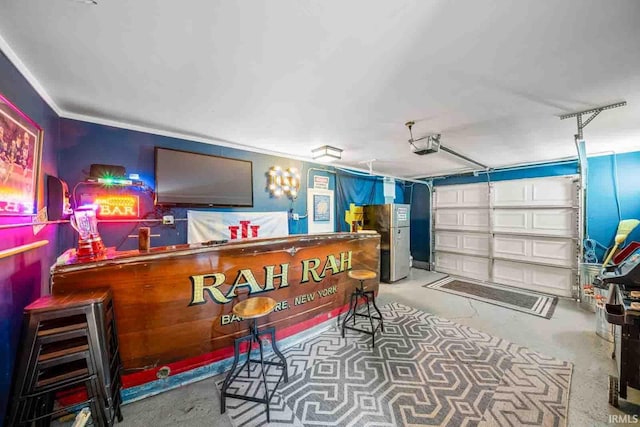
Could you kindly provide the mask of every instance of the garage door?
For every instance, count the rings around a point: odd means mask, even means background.
[[[562,296],[571,297],[575,291],[578,257],[579,216],[577,175],[503,181],[488,183],[435,187],[433,206],[435,270],[479,280],[493,282]]]

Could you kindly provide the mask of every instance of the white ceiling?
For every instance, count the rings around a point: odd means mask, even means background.
[[[471,167],[445,152],[421,157],[411,153],[405,121],[415,120],[414,137],[441,132],[442,144],[491,167],[575,156],[573,136],[576,131],[576,119],[560,120],[559,115],[625,100],[628,106],[603,112],[584,130],[589,153],[640,150],[640,0],[502,0],[413,1],[331,0],[230,1],[216,0],[99,0],[95,7],[76,0],[0,0],[0,46],[50,101],[59,115],[215,143],[237,145],[299,158],[309,158],[311,149],[326,144],[344,149],[342,165],[367,169],[366,161],[374,158],[373,171],[404,177],[428,176]]]

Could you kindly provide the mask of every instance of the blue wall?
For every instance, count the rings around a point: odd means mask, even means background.
[[[151,190],[154,185],[154,147],[163,147],[253,161],[254,208],[219,208],[206,210],[225,211],[253,211],[257,212],[293,210],[303,216],[306,209],[306,188],[304,184],[309,166],[322,167],[310,163],[219,146],[201,143],[68,119],[61,119],[61,137],[63,147],[58,151],[58,160],[61,167],[60,177],[69,184],[69,188],[78,195],[85,191],[91,191],[92,187],[85,184],[75,185],[86,179],[91,164],[108,164],[125,166],[127,173],[137,173]],[[173,226],[165,226],[154,223],[100,224],[100,231],[106,246],[115,246],[122,250],[137,248],[137,239],[126,239],[127,234],[137,234],[137,228],[141,225],[152,225],[152,234],[160,234],[160,237],[152,237],[152,246],[159,246],[186,243],[187,235],[187,221],[179,221]],[[285,197],[272,198],[267,190],[267,172],[275,164],[285,168],[295,167],[300,170],[303,182],[298,197],[293,201]],[[153,218],[161,217],[161,212],[155,212],[153,205],[153,196],[151,192],[127,190],[140,195],[142,217]],[[75,246],[75,232],[68,227],[61,237],[59,251]],[[306,220],[289,220],[289,229],[291,234],[307,232]],[[187,208],[174,208],[163,213],[171,213],[177,218],[186,218]],[[330,175],[330,182],[333,187],[333,176]]]
[[[381,178],[359,176],[340,171],[334,172],[333,168],[322,165],[224,147],[123,129],[69,119],[61,119],[61,149],[57,152],[60,166],[60,177],[68,183],[70,189],[76,196],[92,189],[85,184],[78,184],[86,179],[91,164],[109,164],[125,166],[127,173],[138,173],[149,188],[154,187],[154,147],[171,148],[253,161],[254,208],[225,208],[205,209],[209,211],[286,211],[291,209],[303,217],[307,211],[306,200],[306,181],[313,187],[313,175],[329,176],[329,189],[337,189],[347,194],[346,209],[336,193],[336,215],[341,219],[350,202],[358,204],[384,202]],[[161,235],[152,239],[152,245],[157,246],[187,243],[187,225],[185,221],[178,221],[175,226],[166,226],[155,223],[100,224],[100,231],[105,244],[124,250],[137,248],[137,238],[127,238],[127,234],[137,234],[137,228],[141,225],[152,225],[152,233]],[[284,168],[295,167],[301,171],[302,183],[298,198],[293,201],[284,197],[272,198],[267,190],[267,172],[274,164]],[[161,217],[162,213],[154,211],[152,192],[136,191],[140,195],[143,216],[149,218]],[[76,233],[67,226],[63,231],[58,248],[60,252],[75,245]],[[307,219],[297,220],[289,219],[289,230],[291,234],[307,233]],[[174,208],[169,212],[177,218],[186,218],[186,208]],[[348,231],[343,221],[337,221],[337,230]],[[403,199],[402,191],[398,191],[397,203],[401,203]]]
[[[612,247],[618,223],[622,219],[640,219],[640,152],[628,153],[589,158],[588,170],[587,219],[587,231],[590,237],[599,243],[596,253],[601,263],[604,257],[604,250],[601,246]],[[627,243],[633,241],[640,241],[640,226],[627,237]],[[618,201],[620,209],[620,218],[618,214]],[[616,195],[616,180],[617,184],[618,199]]]
[[[410,250],[413,257],[414,261],[429,262],[429,247],[430,237],[429,233],[431,216],[430,217],[431,198],[429,190],[427,185],[415,183],[406,183],[404,190],[406,203],[411,203],[410,240]]]
[[[476,176],[470,174],[458,176],[454,176],[442,179],[433,179],[434,186],[474,183],[491,181],[495,181],[541,177],[577,174],[577,161],[569,161],[571,162],[556,163],[513,170],[495,171],[490,173],[488,178],[486,173],[481,173]]]
[[[40,296],[42,287],[46,289],[48,282],[48,272],[56,257],[56,225],[49,225],[35,236],[31,227],[0,229],[0,250],[30,243],[39,240],[50,240],[48,245],[34,250],[0,260],[0,424],[3,424],[17,347],[21,329],[23,308],[32,301]],[[40,97],[1,51],[0,54],[0,92],[27,115],[44,129],[44,138],[41,168],[42,176],[46,174],[57,175],[55,152],[59,142],[59,120],[56,114]],[[0,224],[31,223],[31,217],[0,217]],[[39,184],[39,207],[44,205],[43,178]]]

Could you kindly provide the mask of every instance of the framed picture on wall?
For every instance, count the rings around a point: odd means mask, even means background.
[[[36,213],[37,207],[37,185],[39,178],[40,163],[43,134],[42,128],[21,111],[0,93],[0,215],[32,215]]]
[[[330,195],[314,194],[313,199],[313,221],[318,222],[326,222],[330,221]]]

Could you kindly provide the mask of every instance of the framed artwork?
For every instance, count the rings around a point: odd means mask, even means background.
[[[307,218],[308,234],[332,232],[335,232],[335,217],[334,190],[311,188],[310,186],[307,190],[307,208],[308,214]]]
[[[42,128],[22,112],[5,97],[0,94],[0,215],[32,215],[36,213],[37,207],[37,185],[39,178],[40,163],[43,134]]]
[[[318,222],[330,222],[330,196],[322,194],[313,194],[313,221]]]

